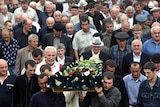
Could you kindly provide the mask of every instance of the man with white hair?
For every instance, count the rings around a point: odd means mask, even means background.
[[[160,53],[160,27],[158,26],[154,26],[156,27],[152,27],[151,30],[151,34],[152,38],[144,42],[143,47],[143,52],[145,52],[150,55],[154,54],[155,53]]]

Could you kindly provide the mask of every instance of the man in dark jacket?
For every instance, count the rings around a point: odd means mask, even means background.
[[[27,60],[25,63],[25,74],[18,77],[17,78],[15,81],[13,94],[12,105],[11,107],[28,107],[30,102],[30,99],[32,95],[40,90],[40,88],[38,84],[38,79],[36,74],[35,76],[36,63],[32,60]]]

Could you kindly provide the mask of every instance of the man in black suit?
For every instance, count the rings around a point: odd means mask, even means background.
[[[150,61],[150,56],[147,54],[143,52],[142,51],[142,42],[140,40],[136,39],[134,40],[133,40],[131,45],[132,49],[133,52],[127,54],[123,57],[122,72],[122,76],[124,76],[130,73],[131,73],[129,68],[131,63],[135,61],[140,63],[142,67],[143,67],[143,66],[146,62]],[[142,74],[145,74],[143,73],[145,72],[141,71]]]
[[[62,33],[62,32],[64,28],[63,24],[59,23],[55,23],[53,27],[53,29],[54,33],[49,33],[45,35],[44,42],[44,47],[42,48],[45,48],[47,46],[55,46],[56,47],[60,44],[58,43],[63,43],[65,45],[66,49],[65,55],[68,56],[72,57],[72,59],[74,55],[73,54],[73,50],[72,46],[71,39]]]
[[[101,46],[105,45],[104,44],[101,40],[100,37],[94,37],[94,40],[91,42],[92,46],[92,50],[84,52],[83,54],[82,52],[82,57],[83,55],[84,59],[88,59],[86,60],[91,59],[99,59],[103,61],[103,64],[106,60],[111,59],[111,56],[108,54],[100,50]]]

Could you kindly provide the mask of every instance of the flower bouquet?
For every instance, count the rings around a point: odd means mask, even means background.
[[[76,62],[72,63],[65,67],[64,71],[63,71],[62,75],[55,76],[51,76],[52,87],[59,88],[74,90],[88,90],[93,89],[95,85],[100,86],[101,86],[102,71],[103,65],[101,60],[93,60],[95,59],[88,60],[84,60],[83,57],[80,57],[80,60]]]

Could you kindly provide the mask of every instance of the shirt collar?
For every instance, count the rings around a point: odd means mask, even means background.
[[[141,53],[137,56],[136,56],[134,52],[133,53],[133,57],[139,57],[141,56],[142,52],[139,52]]]

